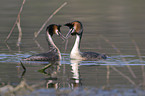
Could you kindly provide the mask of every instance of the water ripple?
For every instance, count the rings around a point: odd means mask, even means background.
[[[75,60],[77,61],[74,60],[75,62],[81,65],[145,65],[145,61],[143,60],[144,57],[143,56],[141,57],[140,58],[138,56],[134,55],[118,55],[109,57],[108,58],[107,60],[91,61],[79,61]],[[17,53],[13,54],[0,54],[0,62],[18,62],[23,58],[25,58],[31,55],[28,53],[23,54]],[[62,57],[61,64],[72,64],[72,63],[69,57],[69,54],[66,54],[62,53]],[[47,62],[38,62],[37,60],[37,63],[49,63]],[[35,62],[36,64],[36,61],[32,61]],[[139,59],[141,58],[143,59]]]

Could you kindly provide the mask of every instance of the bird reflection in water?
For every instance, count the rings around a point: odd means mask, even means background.
[[[49,62],[51,63],[47,65],[43,68],[37,71],[44,74],[48,76],[45,78],[46,82],[46,88],[56,88],[57,90],[58,86],[58,81],[57,83],[58,78],[58,74],[60,71],[60,64],[61,66],[60,61],[51,61],[53,62]]]
[[[43,68],[38,71],[40,72],[48,76],[49,77],[45,78],[46,82],[45,85],[46,83],[46,88],[53,88],[58,89],[67,87],[73,89],[76,87],[80,87],[81,86],[81,82],[80,79],[81,81],[79,74],[79,62],[81,61],[75,60],[71,60],[71,64],[70,67],[72,68],[71,73],[72,71],[72,76],[70,77],[66,75],[68,74],[67,71],[66,64],[61,65],[60,62],[56,61],[58,62],[53,62],[53,64],[49,65],[47,65]]]
[[[79,62],[81,61],[77,60],[71,60],[71,62],[70,60],[71,64],[63,64],[59,63],[62,61],[54,61],[48,62],[50,63],[46,65],[46,64],[45,62],[45,66],[37,71],[45,75],[43,76],[45,77],[40,77],[42,78],[46,81],[44,82],[40,82],[40,83],[39,85],[39,81],[37,85],[41,86],[44,85],[45,85],[46,88],[53,88],[57,89],[61,88],[65,88],[65,87],[73,89],[76,87],[80,87],[81,85],[81,81],[79,71]],[[22,76],[24,79],[24,76],[27,71],[25,70],[22,74],[21,78]],[[73,75],[68,75],[70,73]],[[69,69],[71,66],[71,70]],[[68,69],[70,70],[67,70]]]
[[[74,84],[73,82],[72,87],[78,87],[82,86],[80,75],[79,68],[79,64],[81,61],[82,60],[71,59],[70,61],[72,69],[71,73],[72,72],[73,73],[73,77],[72,77]]]

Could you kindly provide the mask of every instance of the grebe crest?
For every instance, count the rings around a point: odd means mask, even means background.
[[[30,57],[24,59],[22,60],[33,61],[59,61],[61,59],[61,55],[59,50],[55,44],[54,43],[52,39],[52,37],[54,34],[58,35],[62,38],[63,38],[65,37],[61,34],[60,29],[61,25],[53,24],[49,25],[46,29],[46,39],[48,43],[49,49],[49,51],[45,53],[42,53],[30,56]]]
[[[72,59],[76,59],[87,60],[95,60],[106,59],[107,57],[107,55],[94,52],[81,52],[80,49],[80,45],[81,39],[83,32],[83,27],[81,22],[79,21],[72,21],[74,22],[67,23],[63,26],[68,26],[70,30],[69,31],[67,35],[66,34],[66,38],[69,38],[70,35],[75,36],[76,36],[76,39],[73,47],[71,51],[70,56]]]

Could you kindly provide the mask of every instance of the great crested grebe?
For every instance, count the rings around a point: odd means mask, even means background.
[[[70,23],[67,23],[63,26],[68,26],[70,29],[67,35],[66,36],[67,39],[70,35],[71,33],[72,36],[76,35],[76,38],[75,43],[72,49],[70,54],[70,58],[74,59],[87,60],[94,60],[107,59],[107,55],[93,52],[80,52],[80,45],[81,39],[83,32],[83,27],[81,22],[79,21],[74,21]]]
[[[60,29],[61,25],[53,24],[49,25],[46,29],[46,37],[48,44],[50,50],[48,52],[44,53],[42,53],[30,56],[30,57],[24,59],[22,60],[33,61],[57,61],[61,59],[61,54],[59,50],[55,44],[54,43],[52,39],[53,34],[55,34],[59,35],[62,39],[65,38],[60,32]]]

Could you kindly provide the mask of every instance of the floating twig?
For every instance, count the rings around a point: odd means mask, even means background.
[[[116,67],[111,66],[112,69],[117,72],[122,76],[128,80],[131,84],[136,85],[134,81],[132,80],[127,76],[115,68]]]
[[[107,67],[107,72],[106,79],[106,83],[109,85],[110,71],[110,66],[109,65],[105,66]]]
[[[99,36],[102,38],[108,43],[120,54],[121,54],[121,51],[111,42],[109,41],[111,40],[109,40],[103,36],[101,35]],[[134,78],[136,78],[136,76],[131,68],[128,64],[129,63],[126,63],[126,59],[122,57],[122,60],[127,64],[127,67]]]
[[[20,46],[22,36],[22,32],[20,24],[20,18],[19,18],[17,23],[18,31],[19,29],[19,34],[17,44],[17,46]]]
[[[44,71],[51,66],[53,65],[49,64],[47,65],[43,68],[37,71],[41,73],[48,74]]]
[[[34,33],[34,36],[36,39],[39,34],[43,29],[49,20],[62,8],[68,3],[66,2],[64,3],[56,10],[51,14],[53,15],[50,15],[50,16],[44,23],[39,30],[39,31]]]
[[[67,38],[65,45],[65,52],[66,52],[68,44],[68,40]]]
[[[15,87],[14,90],[11,91],[14,92],[18,91],[23,88],[25,88],[30,91],[34,91],[34,89],[30,86],[27,84],[25,80],[24,80],[20,82],[20,84]]]
[[[25,72],[26,70],[26,69],[22,62],[20,60],[20,63],[22,67],[24,70]]]
[[[143,58],[142,60],[140,49],[135,40],[131,38],[132,42],[134,45],[136,49],[138,57],[139,57],[140,61],[143,61]],[[143,81],[142,85],[145,86],[145,76],[144,65],[141,66],[141,67],[143,79]],[[133,36],[131,35],[130,35],[131,37]]]
[[[42,47],[41,46],[37,40],[35,39],[34,41],[38,47],[41,51],[44,51],[44,48]]]
[[[11,50],[11,49],[9,45],[8,45],[6,41],[5,44],[7,47],[10,52]]]
[[[22,11],[23,7],[23,5],[24,5],[26,0],[23,0],[23,2],[21,6],[20,10],[17,16],[17,18],[10,32],[5,40],[6,43],[7,41],[10,37],[17,23],[18,26],[17,22],[21,20],[18,19],[20,19],[20,15]],[[18,28],[19,30],[19,27]]]
[[[21,75],[21,78],[22,80],[26,72],[26,69],[22,62],[20,60],[20,63],[23,69],[23,71]]]

